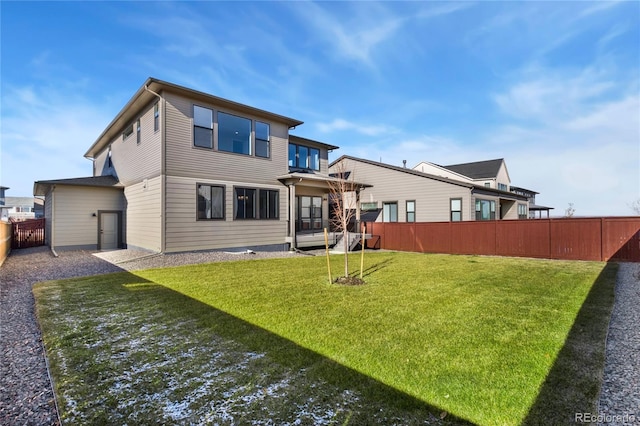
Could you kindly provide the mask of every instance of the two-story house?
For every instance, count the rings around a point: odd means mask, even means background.
[[[360,206],[367,221],[394,222],[430,222],[517,219],[526,219],[528,214],[528,200],[526,196],[509,191],[509,177],[503,159],[464,164],[444,167],[425,162],[420,163],[412,169],[344,155],[331,163],[329,171],[341,167],[353,173],[356,179],[372,185],[360,199]]]
[[[85,156],[93,161],[93,177],[40,181],[34,183],[34,194],[45,197],[48,244],[57,249],[111,249],[123,247],[147,249],[156,252],[172,252],[234,248],[265,249],[285,249],[314,243],[327,223],[329,215],[328,192],[328,154],[335,146],[291,135],[288,131],[304,123],[299,120],[266,111],[149,77],[86,152]]]

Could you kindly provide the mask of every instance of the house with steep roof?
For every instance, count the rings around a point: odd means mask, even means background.
[[[84,154],[94,164],[92,177],[39,181],[34,183],[34,195],[45,197],[48,244],[57,249],[112,249],[124,247],[145,249],[155,252],[172,252],[219,249],[285,249],[317,244],[324,239],[322,229],[329,224],[329,182],[336,179],[328,176],[328,152],[338,147],[290,134],[302,121],[149,77]]]
[[[528,215],[528,197],[508,191],[509,176],[503,159],[449,166],[439,166],[432,163],[422,162],[412,169],[345,155],[332,162],[329,168],[330,172],[340,167],[350,171],[357,179],[372,185],[360,198],[360,207],[368,221],[392,222],[431,222],[514,219],[526,219]]]

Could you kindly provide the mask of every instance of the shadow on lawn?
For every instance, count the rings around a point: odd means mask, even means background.
[[[607,263],[597,278],[579,312],[560,352],[524,422],[523,425],[576,424],[576,413],[595,413],[597,408],[595,402],[599,394],[605,355],[605,341],[614,298],[615,281],[618,268],[616,263]]]
[[[345,389],[357,392],[361,397],[361,405],[369,412],[365,413],[352,413],[344,424],[372,424],[376,422],[373,414],[385,407],[389,408],[389,412],[405,413],[421,424],[432,415],[438,417],[441,412],[438,408],[334,361],[271,332],[227,313],[168,288],[127,273],[115,284],[135,298],[142,296],[147,299],[151,298],[167,308],[165,312],[170,316],[175,315],[187,316],[191,319],[195,319],[204,327],[221,338],[236,342],[246,347],[250,351],[266,354],[269,358],[283,367],[294,371],[305,370],[311,380],[319,379],[335,387],[340,392]],[[470,423],[449,413],[442,423],[453,425],[470,425]],[[120,294],[126,299],[128,295]]]
[[[385,260],[372,265],[363,270],[363,276],[369,276],[374,273],[387,267],[388,264],[392,263],[392,259],[385,259]]]

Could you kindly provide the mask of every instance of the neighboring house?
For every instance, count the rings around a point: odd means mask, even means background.
[[[0,186],[0,206],[4,206],[5,204],[5,192],[9,189],[11,189],[8,187]]]
[[[318,242],[329,216],[328,193],[328,154],[335,146],[291,135],[289,131],[304,122],[149,77],[84,155],[93,161],[93,177],[34,182],[34,195],[44,196],[47,225],[50,229],[48,244],[58,249],[111,249],[123,247],[147,249],[156,252],[170,252],[238,248],[265,249],[285,249]]]
[[[43,200],[32,197],[19,197],[5,196],[5,190],[10,189],[7,187],[2,187],[2,190],[0,200],[0,219],[6,222],[10,219],[18,221],[43,217]]]
[[[526,196],[528,198],[529,206],[529,218],[533,219],[538,218],[542,218],[545,212],[548,219],[549,217],[550,210],[554,209],[553,207],[549,207],[536,204],[535,196],[540,193],[520,187],[510,186],[510,191],[520,195]]]
[[[386,222],[429,222],[512,219],[527,218],[528,201],[526,196],[516,194],[507,190],[494,188],[509,181],[504,161],[500,160],[501,164],[490,162],[496,175],[475,177],[462,175],[466,170],[451,166],[445,168],[429,163],[421,163],[413,169],[402,167],[344,155],[330,165],[330,171],[338,168],[338,164],[343,164],[344,170],[349,170],[354,178],[372,185],[360,198],[360,206],[367,220]]]
[[[490,160],[444,166],[440,166],[429,162],[422,162],[415,166],[413,169],[426,173],[471,183],[490,188],[498,189],[504,191],[509,191],[510,179],[504,159],[494,159]]]

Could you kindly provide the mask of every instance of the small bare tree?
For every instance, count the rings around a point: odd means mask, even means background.
[[[636,199],[636,200],[629,204],[629,206],[631,209],[635,214],[640,216],[640,198]]]
[[[574,204],[573,203],[569,203],[567,209],[565,209],[565,217],[570,218],[574,216],[575,212]]]
[[[331,174],[336,177],[332,180],[328,181],[330,193],[330,206],[332,214],[331,223],[333,229],[342,234],[342,242],[344,250],[344,281],[351,283],[352,279],[350,279],[348,265],[349,239],[349,225],[356,214],[357,204],[357,200],[354,194],[356,189],[356,185],[353,179],[354,175],[353,171],[349,171],[345,162],[341,162],[334,166]]]

